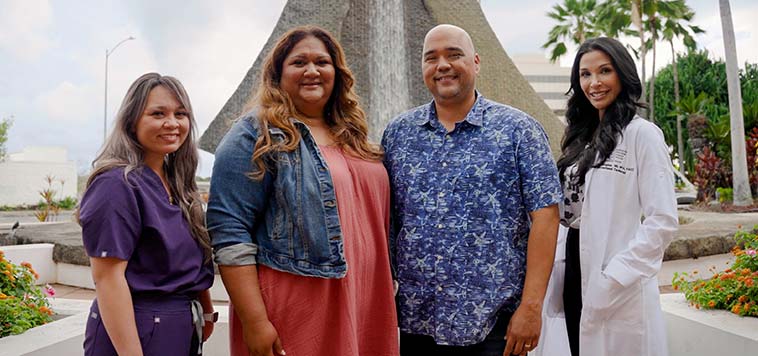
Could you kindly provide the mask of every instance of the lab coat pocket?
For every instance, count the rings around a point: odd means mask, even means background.
[[[620,356],[630,356],[643,355],[643,348],[645,344],[644,335],[644,331],[642,327],[631,320],[614,319],[606,321],[606,327],[604,331],[605,344],[608,354],[612,354]],[[640,311],[635,312],[640,313]]]
[[[610,277],[601,272],[598,277],[595,284],[596,290],[588,289],[587,294],[587,308],[591,310],[595,317],[601,320],[622,320],[640,326],[642,322],[640,317],[641,307],[641,296],[642,290],[640,282],[633,283],[629,286],[625,287]]]

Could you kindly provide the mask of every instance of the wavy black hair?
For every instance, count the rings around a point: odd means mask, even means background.
[[[643,91],[634,60],[623,45],[615,39],[603,37],[586,40],[580,47],[576,55],[571,71],[571,87],[567,93],[570,97],[567,104],[566,118],[568,123],[561,144],[562,154],[557,163],[562,184],[565,178],[564,171],[576,162],[578,166],[579,185],[584,184],[585,175],[589,169],[601,166],[610,155],[621,138],[624,129],[634,117],[638,109],[645,106],[638,101]],[[600,120],[598,111],[589,101],[581,88],[579,68],[582,55],[592,51],[601,51],[610,57],[612,65],[620,80],[622,90],[605,111],[603,120]]]

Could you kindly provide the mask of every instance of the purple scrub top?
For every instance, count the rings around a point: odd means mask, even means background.
[[[192,296],[211,287],[214,277],[212,262],[204,263],[203,251],[191,234],[189,226],[183,215],[180,207],[169,203],[168,195],[156,173],[147,166],[130,171],[126,182],[123,168],[114,168],[99,175],[94,179],[82,198],[79,215],[85,250],[90,257],[111,257],[128,261],[125,276],[133,295],[153,295],[180,294]]]

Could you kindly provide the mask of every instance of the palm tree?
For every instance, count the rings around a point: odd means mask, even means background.
[[[647,50],[645,38],[645,31],[642,20],[644,7],[644,0],[631,0],[631,21],[637,28],[640,41],[640,49],[638,54],[641,61],[641,68],[642,100],[645,101],[647,96],[646,93],[646,87],[645,83],[646,75],[645,66]],[[625,1],[621,0],[622,4]]]
[[[586,39],[600,35],[596,25],[597,23],[595,14],[596,6],[596,0],[564,0],[563,5],[559,4],[554,5],[552,11],[548,12],[547,15],[558,22],[549,32],[548,39],[542,47],[546,49],[550,48],[551,52],[550,61],[554,62],[561,56],[567,52],[567,47],[565,41],[569,41],[575,44],[582,44]]]
[[[731,128],[731,143],[733,174],[733,193],[734,205],[739,206],[752,205],[752,198],[748,176],[744,132],[744,125],[742,111],[742,102],[740,88],[740,80],[738,72],[735,38],[729,0],[719,0],[719,4],[724,42],[725,50]]]
[[[622,35],[630,36],[634,36],[638,35],[638,31],[633,30],[631,27],[632,23],[631,4],[629,0],[607,0],[597,6],[596,15],[596,26],[601,33],[609,37],[617,38]]]
[[[681,38],[688,51],[692,51],[696,49],[696,43],[692,35],[700,33],[704,33],[704,31],[698,27],[693,25],[682,25],[690,22],[694,17],[694,11],[682,1],[677,1],[676,10],[666,17],[663,29],[663,39],[669,43],[672,55],[672,70],[674,85],[674,91],[675,103],[678,103],[680,99],[678,69],[678,58],[674,48],[674,39]],[[682,116],[677,114],[676,119],[677,141],[677,149],[680,162],[680,171],[683,175],[685,171],[684,160],[684,144],[682,136]]]
[[[670,43],[673,53],[673,43],[674,37],[683,37],[684,42],[689,51],[696,49],[696,44],[689,32],[700,33],[704,32],[699,27],[691,25],[682,25],[691,21],[694,17],[694,11],[686,5],[685,0],[651,0],[646,8],[648,31],[651,35],[650,39],[647,46],[652,49],[652,73],[650,83],[650,92],[648,101],[650,104],[650,120],[655,121],[654,102],[656,73],[656,47],[657,41],[661,36]],[[675,66],[674,65],[675,83],[675,91],[678,86]]]
[[[677,1],[655,0],[649,0],[643,1],[644,5],[642,12],[646,18],[644,29],[650,34],[650,38],[641,46],[643,66],[643,77],[644,79],[644,68],[647,50],[652,50],[652,60],[651,77],[649,85],[649,96],[645,98],[649,105],[649,111],[648,120],[655,122],[654,100],[655,90],[654,86],[656,77],[655,71],[656,67],[657,42],[661,34],[661,19],[670,7],[668,6],[670,2]],[[643,87],[645,86],[643,80]]]

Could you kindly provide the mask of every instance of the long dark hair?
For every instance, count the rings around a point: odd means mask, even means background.
[[[557,163],[562,183],[565,179],[564,175],[565,169],[577,162],[578,167],[579,185],[584,184],[585,175],[589,169],[601,166],[610,155],[621,138],[624,129],[635,116],[637,109],[645,106],[638,102],[642,92],[642,88],[633,59],[623,45],[615,39],[602,37],[587,40],[580,47],[575,58],[571,72],[571,88],[567,93],[570,97],[567,104],[566,118],[568,122],[561,145],[562,154]],[[606,110],[601,122],[598,111],[589,101],[581,88],[579,71],[580,61],[583,55],[592,51],[601,51],[610,57],[612,65],[620,80],[622,90]]]

